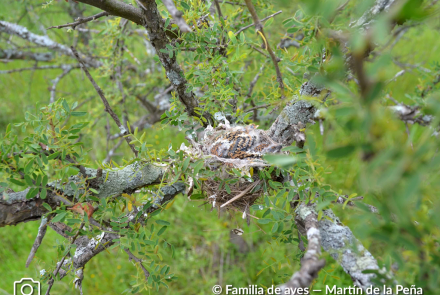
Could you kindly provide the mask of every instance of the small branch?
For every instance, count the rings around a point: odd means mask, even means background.
[[[266,62],[265,61],[261,67],[260,67],[259,71],[251,82],[249,88],[248,92],[246,96],[248,98],[250,98],[252,94],[254,88],[259,79],[263,72],[266,64]]]
[[[284,93],[284,84],[282,78],[281,72],[278,65],[279,60],[275,55],[271,48],[263,29],[263,26],[252,3],[252,0],[245,0],[248,9],[252,16],[255,25],[256,31],[261,37],[263,39],[265,46],[265,48],[268,52],[273,62],[276,71],[277,79],[281,93],[281,99],[285,98]]]
[[[183,13],[176,8],[174,3],[173,0],[162,0],[163,5],[164,4],[168,11],[171,15],[175,22],[178,26],[181,32],[185,33],[187,32],[191,32],[192,30],[191,29],[182,17]]]
[[[106,11],[102,12],[92,16],[84,18],[77,18],[77,20],[75,22],[57,26],[52,26],[46,29],[58,28],[56,29],[58,29],[66,27],[72,27],[72,29],[75,29],[75,27],[81,24],[88,22],[93,21],[99,18],[111,15],[107,12]]]
[[[235,201],[247,194],[248,192],[258,185],[261,181],[260,179],[253,184],[250,185],[244,190],[239,194],[226,202],[219,207],[222,208]]]
[[[221,9],[218,1],[217,0],[213,0],[216,7],[217,12],[219,16],[219,18],[223,24],[224,17],[223,17]]]
[[[53,80],[52,81],[53,84],[50,91],[50,103],[52,103],[55,101],[56,91],[57,84],[59,83],[61,79],[67,75],[73,68],[70,66],[68,65],[64,67],[64,69],[63,73],[58,76]]]
[[[265,56],[266,58],[270,58],[270,56],[268,55],[263,51],[257,47],[251,44],[248,44],[251,48]]]
[[[74,56],[68,46],[58,43],[54,41],[48,37],[35,34],[31,32],[25,27],[16,24],[3,21],[0,21],[0,32],[4,32],[8,34],[13,35],[35,44],[39,46],[51,49],[68,56],[74,57]],[[96,68],[97,67],[101,66],[101,63],[94,59],[90,57],[84,56],[83,58],[85,62],[88,65]]]
[[[99,95],[105,107],[105,111],[110,114],[110,115],[113,119],[122,133],[124,133],[124,135],[128,135],[129,133],[121,123],[118,117],[111,108],[102,90],[96,83],[90,74],[86,67],[81,60],[76,49],[72,46],[71,48],[74,55],[77,59],[81,66],[81,67]],[[125,136],[125,139],[133,152],[135,155],[135,157],[138,157],[138,153],[134,146],[135,145],[130,144],[130,140],[128,136]]]
[[[256,111],[256,110],[269,107],[270,106],[272,105],[270,104],[263,104],[265,105],[256,106],[246,110],[244,112]]]
[[[285,290],[295,290],[298,288],[305,288],[310,286],[313,280],[317,277],[319,272],[325,265],[325,259],[319,259],[321,252],[321,236],[318,227],[317,213],[310,210],[311,205],[305,205],[303,202],[296,210],[295,222],[297,223],[299,232],[303,229],[304,233],[307,237],[308,241],[307,251],[301,261],[301,266],[300,270],[293,274],[290,280],[280,287],[282,290],[281,294],[297,294],[295,293],[285,293]]]
[[[397,72],[394,77],[386,82],[387,84],[391,82],[396,81],[396,79],[404,74],[405,74],[406,70],[402,70],[398,72]]]
[[[41,222],[38,231],[38,233],[36,237],[33,245],[31,249],[30,253],[26,262],[26,268],[28,268],[36,253],[46,233],[47,229],[47,222],[48,222],[47,218],[43,216],[41,219]]]
[[[189,84],[184,75],[183,71],[178,62],[175,54],[171,55],[168,53],[169,49],[165,46],[170,43],[166,28],[163,27],[163,21],[158,9],[155,1],[140,0],[136,0],[141,7],[143,12],[145,23],[144,25],[147,30],[151,40],[151,45],[153,46],[166,73],[167,77],[173,86],[181,103],[185,106],[186,111],[188,115],[199,119],[200,123],[205,126],[214,124],[213,118],[209,113],[205,112],[202,114],[196,109],[199,108],[199,103],[193,92],[189,88]]]
[[[141,267],[143,271],[145,276],[145,279],[147,282],[150,275],[149,271],[148,271],[142,263],[142,259],[141,259],[137,257],[128,249],[124,249],[124,251],[128,254],[129,258],[129,260],[133,260],[138,263],[140,267]]]
[[[29,60],[42,61],[47,62],[52,60],[54,55],[50,52],[26,52],[15,49],[0,49],[0,59],[13,60]]]
[[[69,64],[67,65],[48,65],[31,67],[15,69],[10,70],[6,70],[0,71],[0,74],[8,74],[12,73],[25,71],[32,70],[40,70],[57,69],[61,69],[66,67],[67,66],[72,67],[72,69],[75,69],[81,67],[78,65],[73,65]]]
[[[116,155],[115,152],[118,147],[122,144],[123,140],[124,139],[120,139],[118,143],[111,149],[108,152],[105,159],[103,161],[104,163],[108,163],[111,159],[112,157]]]
[[[241,3],[235,2],[226,1],[218,0],[219,3],[223,3],[233,5],[246,6],[246,5]]]
[[[72,239],[71,243],[70,243],[68,251],[66,251],[66,253],[63,257],[53,275],[49,281],[48,286],[48,288],[46,292],[46,295],[50,295],[49,294],[55,280],[55,278],[63,264],[66,257],[70,252],[70,248],[77,238],[81,230],[85,223],[83,222],[82,222],[78,230],[78,231]]]
[[[281,10],[277,12],[262,19],[261,18],[261,22],[264,22],[269,19],[283,12]],[[244,27],[240,29],[236,32],[235,31],[235,35],[237,35],[241,32],[253,26],[255,26],[255,23]]]

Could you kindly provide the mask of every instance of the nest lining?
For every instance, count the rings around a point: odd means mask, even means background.
[[[203,190],[207,193],[207,199],[205,200],[212,204],[213,208],[215,207],[219,209],[223,205],[238,195],[243,193],[244,191],[249,190],[244,195],[223,207],[228,208],[233,207],[237,209],[242,212],[247,212],[248,215],[250,206],[256,203],[263,192],[263,189],[257,185],[255,187],[255,182],[242,181],[238,181],[233,184],[228,184],[230,189],[230,193],[226,190],[225,185],[220,186],[222,182],[211,179],[207,179],[203,185]],[[248,189],[253,186],[254,188]]]

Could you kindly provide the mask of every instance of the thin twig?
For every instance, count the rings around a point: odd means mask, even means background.
[[[66,65],[48,65],[38,66],[23,68],[7,70],[0,71],[0,74],[8,74],[12,73],[25,71],[32,70],[38,70],[57,69],[61,69],[67,66],[74,68],[78,68],[81,66],[77,65],[73,65],[70,64]]]
[[[45,235],[47,230],[47,226],[48,220],[44,215],[41,219],[41,221],[36,238],[32,247],[30,253],[26,262],[26,268],[28,268],[36,253]]]
[[[244,111],[246,113],[252,111],[258,110],[259,109],[266,108],[272,105],[270,104],[263,104],[265,105],[256,106],[251,108]]]
[[[57,26],[52,26],[46,29],[58,28],[56,29],[58,29],[66,27],[72,27],[72,29],[75,29],[75,27],[81,24],[91,21],[95,20],[101,17],[107,16],[111,15],[109,13],[104,11],[92,16],[84,18],[77,18],[77,20],[75,22]]]
[[[54,278],[55,278],[64,262],[66,257],[70,252],[71,245],[75,242],[76,239],[79,235],[81,230],[85,223],[86,222],[82,222],[78,230],[78,231],[72,239],[71,244],[70,242],[69,248],[66,252],[62,259],[58,265],[53,275],[49,281],[48,286],[48,288],[45,294],[48,295],[49,295],[54,282]],[[75,50],[75,55],[77,54]]]
[[[98,93],[105,107],[105,111],[110,114],[110,115],[117,125],[120,130],[124,135],[125,139],[136,157],[138,157],[138,153],[134,146],[135,145],[130,144],[130,140],[128,136],[125,136],[129,134],[129,133],[126,129],[121,123],[118,117],[111,108],[102,90],[96,83],[92,77],[84,64],[81,60],[76,49],[72,46],[71,48],[74,55],[80,63],[81,67],[88,78]]]
[[[71,72],[70,71],[73,69],[71,66],[66,66],[61,74],[58,76],[53,80],[52,81],[53,84],[50,91],[50,103],[53,103],[55,100],[56,93],[56,89],[57,85],[63,77],[64,77]]]
[[[285,96],[284,95],[284,84],[282,78],[281,72],[278,65],[279,60],[275,55],[271,48],[263,29],[263,26],[258,16],[254,6],[251,0],[245,0],[248,9],[252,16],[256,30],[256,32],[260,35],[264,42],[265,46],[265,48],[268,52],[273,62],[276,71],[277,79],[281,93],[281,96],[282,100]]]
[[[229,204],[233,202],[242,197],[252,189],[258,185],[261,181],[262,180],[259,180],[255,182],[256,183],[250,185],[244,190],[239,194],[220,206],[221,208],[224,207]]]
[[[226,1],[218,0],[219,3],[231,4],[232,5],[246,6],[246,5],[241,3],[235,2]]]
[[[134,260],[135,262],[139,263],[139,264],[143,271],[145,276],[145,280],[147,281],[150,275],[149,271],[148,271],[142,263],[142,259],[139,258],[134,255],[130,250],[126,249],[123,250],[128,254],[130,260]]]
[[[259,21],[263,22],[283,12],[281,10],[277,12],[262,19]],[[255,23],[252,24],[247,26],[246,26],[238,30],[235,34],[236,35],[237,35],[241,32],[253,26],[255,26]]]
[[[268,55],[263,51],[257,47],[251,44],[248,44],[251,48],[265,56],[266,58],[270,58],[270,56]]]
[[[257,82],[264,70],[266,63],[266,61],[265,61],[252,81],[251,81],[248,92],[246,96],[248,98],[250,98],[252,94],[254,88]]]

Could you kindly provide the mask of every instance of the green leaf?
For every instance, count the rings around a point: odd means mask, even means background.
[[[61,152],[59,151],[57,152],[56,152],[52,154],[47,157],[47,160],[51,160],[59,156]]]
[[[292,156],[274,154],[272,155],[264,155],[264,160],[265,160],[269,163],[277,166],[283,169],[287,169],[292,167],[297,161],[297,158],[293,156]]]
[[[52,219],[53,224],[54,222],[58,222],[62,220],[67,214],[67,212],[62,212],[58,214]]]
[[[43,176],[42,184],[41,184],[43,187],[47,185],[48,181],[48,176],[46,175]]]
[[[163,234],[168,227],[169,226],[164,226],[158,231],[157,235],[159,236]]]
[[[29,175],[25,175],[24,178],[26,182],[29,186],[33,186],[34,184],[32,179]]]
[[[17,185],[22,186],[26,186],[26,184],[22,182],[15,179],[11,179],[13,178],[9,179],[10,182]]]
[[[87,112],[81,112],[75,111],[77,112],[72,112],[71,115],[73,116],[80,117],[78,116],[83,116],[87,114]]]
[[[228,194],[231,194],[231,190],[228,184],[225,184],[225,189]]]
[[[182,1],[180,3],[182,7],[186,10],[190,10],[191,7],[186,3],[187,2]]]
[[[162,220],[156,220],[156,223],[160,225],[168,226],[171,224],[169,222]]]
[[[273,221],[270,219],[258,219],[258,223],[261,224],[267,224]]]
[[[293,33],[297,32],[299,28],[295,27],[293,27],[288,29],[287,28],[287,33]]]
[[[272,233],[276,233],[278,228],[278,224],[279,223],[275,222],[271,230]]]
[[[235,34],[231,31],[229,31],[228,34],[229,37],[232,43],[232,44],[236,44],[237,42],[237,40]]]
[[[42,199],[46,199],[47,194],[47,190],[48,189],[44,188],[41,190],[40,197]]]
[[[33,188],[31,189],[30,189],[26,195],[26,199],[30,199],[35,197],[37,194],[39,190],[38,188]]]
[[[66,112],[69,113],[70,111],[70,109],[68,104],[65,99],[64,101],[63,99],[62,104],[62,105]]]
[[[203,167],[204,163],[204,161],[203,160],[199,160],[199,161],[194,168],[194,174],[197,174],[202,167]]]
[[[27,163],[24,169],[25,174],[29,174],[30,171],[34,162],[33,158],[31,161],[29,161],[28,165]]]
[[[190,158],[188,157],[184,160],[182,168],[182,172],[185,172],[189,164],[190,160]]]
[[[271,18],[265,22],[264,25],[265,28],[268,27],[273,23],[274,19],[272,18]]]
[[[52,209],[49,204],[45,203],[43,203],[43,207],[47,209],[49,212],[53,210]]]
[[[71,182],[69,183],[71,188],[72,188],[72,190],[76,191],[78,189],[76,184],[73,182]]]

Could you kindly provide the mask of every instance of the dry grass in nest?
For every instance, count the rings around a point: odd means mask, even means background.
[[[257,180],[254,182],[242,181],[244,182],[238,181],[233,184],[228,184],[230,188],[230,193],[227,192],[224,185],[220,188],[221,181],[216,181],[209,179],[204,182],[203,188],[206,193],[207,197],[206,201],[212,204],[216,208],[220,209],[221,206],[228,209],[232,209],[236,211],[245,212],[249,215],[249,210],[250,206],[254,204],[262,194],[263,190],[257,187],[261,180]],[[235,197],[236,199],[231,202]]]

